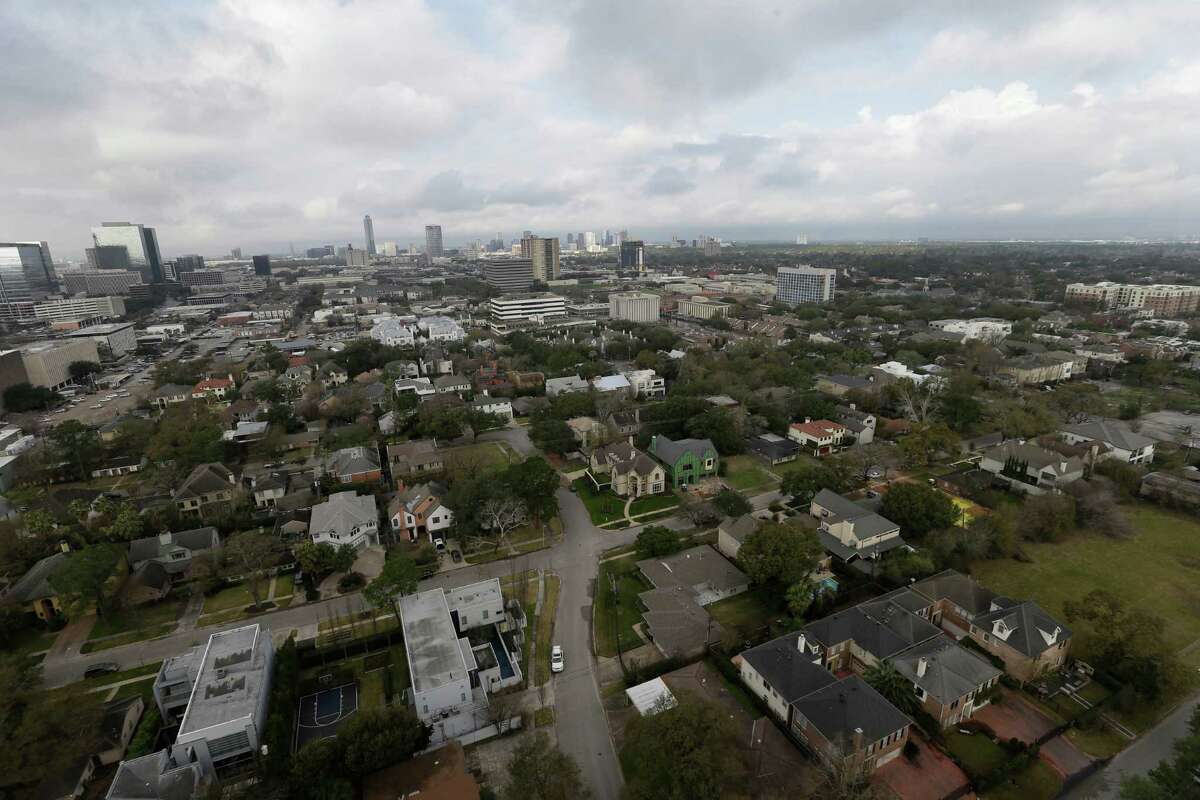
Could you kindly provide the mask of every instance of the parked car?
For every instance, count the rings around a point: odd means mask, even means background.
[[[435,549],[439,552],[444,552],[446,547],[443,538],[435,538],[433,542]]]
[[[84,678],[89,678],[101,676],[114,673],[120,670],[119,664],[112,662],[97,662],[86,667],[84,673]]]
[[[554,674],[564,671],[564,657],[562,647],[555,644],[552,648],[550,661],[551,665],[551,670]]]
[[[462,561],[462,556],[461,552],[457,549],[453,549],[450,553],[453,562],[458,563]]]

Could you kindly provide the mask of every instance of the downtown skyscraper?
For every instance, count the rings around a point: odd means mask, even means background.
[[[124,247],[128,253],[129,267],[141,274],[143,283],[147,284],[164,282],[163,264],[154,228],[128,222],[106,222],[92,229],[92,235],[96,248],[107,247]],[[234,258],[241,258],[239,249]]]
[[[443,247],[442,230],[440,225],[425,225],[426,249],[426,253],[429,258],[438,258],[443,256]]]
[[[372,220],[369,214],[364,216],[363,223],[365,243],[365,247],[367,254],[372,256],[377,254],[376,250],[376,246]]]

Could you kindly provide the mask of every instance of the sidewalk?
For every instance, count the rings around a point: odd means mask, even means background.
[[[79,653],[82,646],[88,639],[91,631],[97,620],[96,615],[90,614],[69,622],[61,631],[46,655],[50,658]]]

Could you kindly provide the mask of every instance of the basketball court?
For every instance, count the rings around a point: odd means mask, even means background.
[[[300,699],[297,717],[296,751],[309,742],[334,736],[342,723],[351,715],[357,711],[358,703],[357,684],[352,683],[341,686],[323,690]]]

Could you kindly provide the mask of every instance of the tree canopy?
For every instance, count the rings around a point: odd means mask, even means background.
[[[893,484],[885,495],[880,514],[900,526],[902,535],[917,540],[932,530],[954,525],[959,517],[958,509],[948,496],[932,487],[923,484],[903,482]]]
[[[823,550],[814,531],[782,523],[766,522],[745,538],[738,552],[737,559],[742,568],[755,584],[775,583],[785,587],[804,580],[815,570]]]
[[[509,779],[503,789],[502,796],[504,800],[586,800],[591,794],[583,782],[579,768],[575,761],[552,744],[544,732],[525,737],[515,749],[508,765]]]

